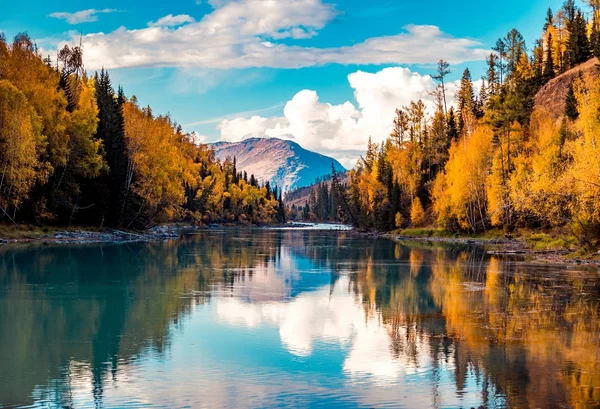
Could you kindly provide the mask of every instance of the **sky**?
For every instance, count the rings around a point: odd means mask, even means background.
[[[114,85],[121,84],[128,96],[136,95],[141,105],[150,105],[155,113],[169,114],[200,142],[237,141],[250,137],[275,137],[294,140],[305,148],[334,157],[350,168],[366,148],[369,137],[380,143],[390,134],[394,110],[421,98],[432,107],[430,92],[436,85],[431,76],[439,59],[450,61],[452,73],[448,76],[450,96],[465,67],[469,68],[475,81],[485,73],[485,59],[496,40],[514,27],[521,31],[530,46],[540,36],[547,8],[558,9],[563,0],[505,0],[501,2],[483,2],[479,0],[361,0],[127,0],[77,0],[16,2],[0,0],[0,29],[9,39],[19,32],[27,32],[44,52],[52,56],[62,44],[83,44],[85,69],[90,73],[106,67]]]

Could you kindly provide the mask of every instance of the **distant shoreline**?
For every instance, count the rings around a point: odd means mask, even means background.
[[[586,254],[578,255],[566,249],[535,249],[521,238],[507,238],[503,237],[491,238],[462,236],[458,235],[451,237],[437,237],[426,231],[416,233],[363,231],[355,229],[350,226],[336,223],[289,222],[284,224],[253,225],[234,223],[216,223],[200,226],[182,223],[160,225],[143,232],[139,232],[113,229],[98,229],[82,227],[42,229],[29,226],[16,227],[6,226],[0,230],[0,248],[5,245],[38,244],[75,244],[155,242],[172,240],[191,233],[227,228],[261,228],[275,230],[295,230],[337,232],[372,238],[385,238],[400,243],[414,242],[479,247],[485,249],[488,254],[499,256],[522,256],[526,261],[547,264],[563,264],[600,267],[599,255]]]
[[[257,228],[280,229],[297,229],[331,231],[350,231],[352,227],[331,223],[319,223],[289,222],[284,224],[275,223],[258,225],[235,223],[214,223],[200,226],[184,223],[166,224],[157,226],[142,232],[108,228],[98,229],[90,227],[60,227],[44,228],[28,226],[0,226],[0,246],[11,244],[31,244],[35,243],[48,244],[82,244],[105,243],[151,242],[175,239],[186,234],[220,228]]]

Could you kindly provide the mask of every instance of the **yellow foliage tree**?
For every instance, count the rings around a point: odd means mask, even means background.
[[[40,133],[40,122],[38,117],[30,106],[24,94],[7,80],[0,80],[0,210],[4,216],[13,219],[9,212],[9,207],[17,208],[28,195],[33,185],[42,175],[38,171],[39,162],[38,160],[39,154],[45,147],[44,140]]]
[[[444,172],[439,174],[432,187],[432,198],[434,212],[439,225],[449,228],[456,226],[461,229],[475,231],[484,230],[487,220],[487,207],[486,184],[493,154],[492,144],[493,132],[488,126],[478,126],[472,134],[452,144],[449,153],[450,157]]]
[[[420,227],[424,225],[425,221],[425,212],[421,202],[417,196],[412,202],[410,215],[411,219],[411,223],[413,227]]]

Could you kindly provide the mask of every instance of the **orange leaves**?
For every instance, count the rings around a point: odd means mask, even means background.
[[[144,199],[151,208],[176,206],[183,203],[184,197],[184,190],[181,181],[185,162],[182,152],[175,143],[174,130],[169,118],[161,116],[155,118],[147,111],[141,109],[133,102],[127,102],[124,107],[125,134],[129,156],[128,173],[128,178],[131,182],[130,188],[137,194]]]
[[[28,195],[31,188],[40,174],[38,174],[38,150],[41,140],[39,133],[39,119],[28,103],[25,95],[7,80],[0,80],[0,205],[4,214],[9,206],[18,206]]]
[[[419,198],[417,196],[413,202],[411,206],[411,210],[410,215],[411,219],[411,223],[413,227],[422,227],[425,222],[425,212],[423,207]]]
[[[432,192],[433,208],[439,224],[445,227],[449,227],[455,223],[461,228],[466,230],[477,231],[485,228],[487,209],[486,183],[493,151],[492,146],[492,130],[486,126],[478,126],[471,136],[462,139],[452,144],[449,155],[450,157],[444,172],[439,175],[433,185]]]

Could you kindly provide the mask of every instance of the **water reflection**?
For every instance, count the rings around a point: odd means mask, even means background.
[[[600,282],[598,272],[532,265],[514,260],[489,257],[479,250],[418,245],[406,246],[386,240],[362,239],[341,232],[223,230],[207,232],[166,243],[119,245],[61,246],[0,248],[0,407],[125,407],[148,406],[181,407],[478,407],[566,407],[589,408],[600,406]]]

